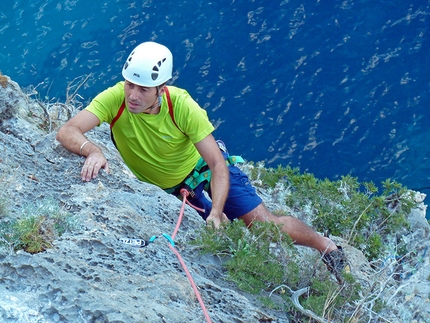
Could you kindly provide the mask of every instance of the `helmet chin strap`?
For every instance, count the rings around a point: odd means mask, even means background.
[[[162,103],[162,96],[158,94],[160,94],[160,89],[159,86],[156,87],[157,91],[156,98],[157,96],[157,98],[153,105],[144,110],[145,111],[151,111],[156,108],[160,107]]]

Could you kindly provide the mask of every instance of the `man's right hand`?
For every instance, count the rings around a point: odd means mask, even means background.
[[[105,172],[109,174],[109,167],[108,162],[103,153],[101,152],[92,152],[87,156],[84,164],[81,171],[81,176],[82,180],[88,182],[97,177],[99,172],[101,168],[104,168]]]
[[[81,179],[88,182],[97,177],[98,173],[102,167],[108,174],[109,168],[107,160],[101,150],[92,142],[87,139],[84,135],[86,132],[96,127],[101,121],[92,113],[85,110],[82,110],[59,129],[56,138],[66,149],[82,156],[86,156],[86,159],[81,171]]]

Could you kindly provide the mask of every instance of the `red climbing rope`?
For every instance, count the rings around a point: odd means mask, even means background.
[[[199,208],[190,203],[187,199],[186,202],[189,206],[190,206],[196,210],[201,212],[204,213],[205,213],[205,210],[201,208]]]
[[[171,236],[172,239],[174,240],[177,233],[179,229],[183,216],[183,215],[185,208],[185,204],[187,204],[194,208],[195,209],[204,213],[206,211],[203,209],[201,209],[193,205],[188,201],[187,197],[189,194],[187,190],[183,188],[183,189],[180,190],[180,192],[183,198],[183,202],[182,205],[178,219],[176,226]]]
[[[191,275],[188,270],[187,267],[180,254],[176,249],[173,244],[169,244],[169,248],[174,252],[182,266],[192,287],[197,298],[203,311],[207,323],[212,323],[210,318],[207,310],[198,290]],[[173,241],[179,229],[183,216],[185,208],[187,201],[188,192],[185,190],[181,190],[181,194],[183,197],[183,201],[182,205],[176,226],[171,236]]]

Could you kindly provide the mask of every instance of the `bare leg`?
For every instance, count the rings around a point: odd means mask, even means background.
[[[239,218],[244,221],[249,228],[254,221],[266,222],[270,221],[282,225],[282,231],[288,234],[296,244],[313,248],[317,250],[321,253],[327,253],[337,248],[333,241],[326,237],[322,236],[316,232],[299,219],[289,216],[276,216],[269,212],[263,204],[261,204],[254,209],[241,217]]]

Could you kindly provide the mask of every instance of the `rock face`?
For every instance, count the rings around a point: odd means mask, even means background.
[[[87,135],[105,152],[110,164],[111,174],[100,173],[99,178],[89,183],[82,183],[79,175],[84,159],[68,152],[55,139],[55,132],[43,131],[41,127],[51,127],[40,116],[50,119],[52,113],[59,113],[55,108],[48,110],[29,100],[16,83],[7,78],[6,87],[0,86],[0,174],[1,184],[0,193],[9,197],[8,215],[13,216],[28,202],[35,202],[51,196],[76,217],[79,228],[64,234],[53,243],[53,248],[36,254],[3,250],[0,256],[0,322],[203,322],[208,320],[176,256],[169,248],[169,242],[162,234],[171,235],[177,223],[181,202],[158,188],[139,181],[127,169],[110,141],[108,127],[102,126]],[[346,246],[345,249],[353,262],[354,274],[368,285],[375,284],[375,296],[386,302],[391,312],[382,322],[429,322],[430,271],[428,246],[430,229],[425,217],[426,207],[422,204],[409,215],[413,230],[403,234],[416,258],[413,268],[401,270],[405,275],[396,280],[388,279],[399,267],[384,266],[382,271],[370,270],[364,256],[356,249]],[[182,256],[198,288],[211,322],[289,322],[288,314],[264,309],[251,296],[239,291],[224,278],[225,274],[218,258],[209,255],[201,256],[189,242],[204,223],[193,209],[186,207],[185,214],[175,241],[175,246]],[[121,242],[119,238],[135,238],[148,239],[153,236],[159,237],[145,248],[134,248]],[[266,191],[264,197],[268,205],[275,202]],[[380,322],[376,315],[372,322]]]
[[[168,246],[168,241],[162,234],[171,235],[176,225],[182,202],[157,187],[138,181],[124,165],[109,138],[109,127],[103,126],[88,135],[105,151],[110,164],[110,175],[102,172],[97,180],[84,184],[80,178],[80,170],[84,159],[68,152],[56,141],[54,131],[48,134],[40,128],[36,114],[46,115],[51,111],[42,111],[38,104],[28,101],[15,82],[9,80],[6,88],[0,87],[0,145],[1,155],[0,165],[1,193],[9,196],[10,202],[8,213],[12,214],[28,202],[36,202],[46,197],[53,197],[77,217],[80,228],[64,235],[54,242],[54,248],[38,254],[30,254],[23,251],[3,253],[0,257],[0,322],[205,322],[203,311],[177,258]],[[212,322],[261,322],[271,317],[222,281],[223,270],[217,258],[200,256],[198,251],[187,243],[205,223],[193,209],[186,207],[181,226],[175,240],[175,246],[182,256],[199,290]],[[121,242],[119,238],[135,238],[148,239],[153,236],[159,237],[146,248],[134,248]],[[285,314],[279,313],[280,322],[288,322]],[[217,280],[225,286],[218,285]]]

